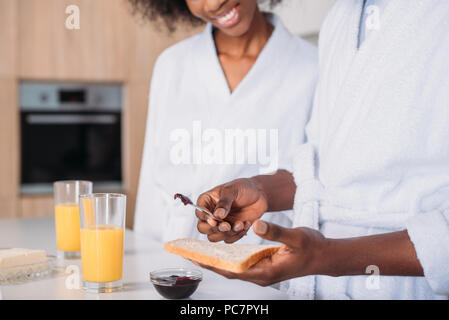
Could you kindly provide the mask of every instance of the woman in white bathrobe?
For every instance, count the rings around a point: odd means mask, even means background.
[[[332,8],[322,28],[319,45],[319,79],[311,119],[307,129],[307,142],[298,148],[293,159],[293,174],[280,170],[274,175],[239,180],[213,189],[200,197],[198,203],[212,209],[221,218],[233,217],[232,221],[254,222],[254,230],[263,238],[282,242],[286,245],[270,259],[263,260],[245,273],[238,275],[215,270],[224,275],[265,285],[286,280],[280,286],[294,297],[315,299],[447,299],[449,292],[449,36],[448,28],[449,2],[434,0],[413,1],[405,0],[376,1],[340,0]],[[294,229],[288,229],[258,220],[265,210],[284,210],[294,207]],[[232,235],[220,231],[214,222],[209,224],[199,212],[199,229],[214,241],[234,239]],[[219,207],[211,200],[216,197],[221,201]],[[360,29],[367,33],[360,35]]]
[[[240,176],[248,177],[264,172],[272,172],[289,165],[288,152],[296,145],[303,143],[305,124],[308,120],[317,76],[317,52],[314,46],[297,37],[291,35],[276,16],[263,15],[259,10],[256,0],[241,1],[229,0],[137,1],[136,8],[148,14],[162,15],[159,6],[163,7],[169,23],[177,19],[191,18],[190,12],[207,23],[203,32],[178,43],[164,51],[157,60],[152,77],[147,126],[135,215],[134,231],[159,241],[164,241],[187,237],[193,238],[202,236],[196,229],[196,218],[194,210],[173,199],[174,193],[181,193],[195,200],[202,191]],[[270,220],[285,226],[291,225],[291,214],[272,215]],[[243,241],[257,243],[262,241],[250,231]],[[238,232],[246,232],[250,225],[236,226]]]

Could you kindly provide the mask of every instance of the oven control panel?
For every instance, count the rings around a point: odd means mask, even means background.
[[[122,104],[122,84],[72,83],[58,83],[25,81],[20,84],[19,93],[20,108],[24,111],[31,111],[35,110],[48,111],[100,111],[104,110],[111,111],[120,111]]]

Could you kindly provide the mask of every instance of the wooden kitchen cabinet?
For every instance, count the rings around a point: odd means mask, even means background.
[[[19,128],[18,121],[17,94],[17,83],[15,79],[11,78],[0,78],[0,168],[0,218],[5,217],[12,217],[16,216],[18,206],[19,170],[19,138],[18,134]]]
[[[0,218],[8,218],[16,216],[18,209],[18,177],[19,173],[18,162],[18,119],[17,96],[17,64],[18,30],[16,22],[18,17],[17,0],[0,0],[0,156]]]
[[[16,60],[18,41],[18,27],[17,23],[18,11],[17,0],[0,0],[0,78],[12,78],[16,76],[17,68],[17,58]]]
[[[77,80],[98,81],[122,81],[127,73],[128,47],[127,34],[130,17],[128,1],[117,0],[18,0],[19,22],[19,77],[25,79]],[[65,22],[68,16],[65,8],[70,5],[77,5],[80,10],[80,29],[67,30]]]
[[[43,195],[39,196],[25,196],[20,198],[18,212],[18,217],[22,218],[43,217],[48,217],[54,215],[54,204],[53,195]]]

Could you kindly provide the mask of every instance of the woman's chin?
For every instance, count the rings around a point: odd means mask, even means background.
[[[231,27],[222,27],[224,26],[214,24],[214,27],[224,34],[231,37],[238,37],[242,36],[248,32],[249,28],[249,23],[245,23],[244,21],[239,21],[238,23]]]

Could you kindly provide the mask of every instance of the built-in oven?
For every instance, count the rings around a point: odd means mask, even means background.
[[[21,156],[21,193],[26,194],[47,193],[52,191],[52,182],[59,180],[74,179],[80,179],[93,181],[96,190],[113,191],[118,191],[122,189],[122,130],[121,125],[122,103],[122,86],[118,84],[51,83],[33,82],[22,82],[20,86]]]

